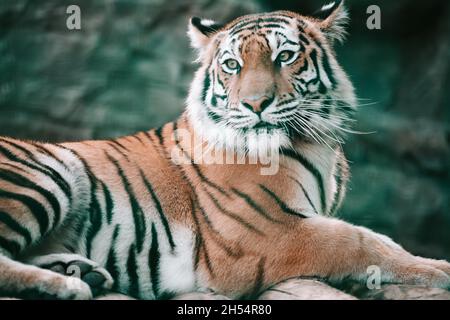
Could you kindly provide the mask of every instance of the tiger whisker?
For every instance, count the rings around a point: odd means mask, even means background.
[[[354,134],[361,134],[359,135],[368,134],[373,134],[377,132],[373,131],[369,132],[358,131],[342,127],[335,123],[330,120],[331,119],[322,118],[322,121],[326,122],[330,125],[334,127],[339,130],[343,131],[347,133]],[[320,114],[310,112],[309,115],[319,115],[320,117]],[[308,113],[308,111],[305,111],[305,113]]]
[[[298,115],[301,116],[297,119],[303,122],[302,123],[315,132],[320,139],[330,150],[335,151],[321,135],[322,134],[333,140],[335,140],[326,134],[321,130],[315,126],[314,125],[312,122],[307,123],[307,120],[302,118],[302,115]],[[310,124],[312,127],[312,128],[309,126]],[[339,141],[335,141],[338,142],[339,144]]]

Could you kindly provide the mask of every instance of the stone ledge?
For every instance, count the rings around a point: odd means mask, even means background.
[[[261,294],[257,299],[260,300],[355,300],[359,299],[366,300],[450,300],[450,291],[443,289],[420,286],[403,285],[389,284],[383,285],[378,289],[371,290],[359,283],[348,283],[344,285],[339,289],[335,288],[324,282],[314,279],[294,278],[282,282],[270,288]],[[210,292],[194,292],[179,295],[173,298],[175,300],[229,300],[228,297]],[[96,300],[136,300],[128,296],[117,293],[110,293],[96,298]],[[0,298],[0,300],[17,300],[13,298]]]

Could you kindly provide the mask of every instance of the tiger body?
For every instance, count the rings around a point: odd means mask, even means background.
[[[267,248],[273,247],[273,240],[286,232],[285,228],[298,218],[281,207],[277,201],[260,186],[267,186],[289,208],[301,215],[315,216],[330,211],[340,188],[345,188],[344,184],[337,186],[335,182],[339,160],[345,165],[344,159],[337,157],[317,168],[321,174],[326,197],[323,210],[317,179],[297,158],[287,156],[281,160],[279,172],[273,176],[259,175],[259,164],[231,164],[225,173],[221,164],[204,166],[178,165],[173,163],[170,154],[174,147],[189,151],[189,145],[185,146],[174,138],[174,125],[184,129],[190,125],[183,117],[179,121],[163,126],[160,132],[154,130],[110,141],[90,141],[57,145],[30,143],[4,138],[0,140],[2,155],[1,169],[3,178],[14,168],[24,181],[39,181],[39,185],[53,194],[60,207],[57,214],[48,202],[49,196],[35,188],[2,181],[2,190],[27,196],[41,202],[46,211],[48,223],[35,223],[43,218],[25,211],[23,224],[30,232],[31,248],[21,232],[9,233],[7,240],[16,244],[4,248],[6,255],[19,255],[19,261],[54,253],[75,253],[91,259],[108,270],[115,280],[115,290],[140,298],[152,299],[174,293],[187,292],[203,288],[210,288],[230,294],[245,294],[254,289],[253,285],[264,256],[271,256]],[[61,188],[45,167],[52,167],[68,185],[67,189]],[[315,158],[324,150],[315,150],[310,146],[312,152],[303,154],[303,161],[319,163]],[[295,276],[295,271],[279,270],[288,273],[276,275],[276,281]],[[222,279],[213,287],[208,279],[213,275]],[[28,157],[27,152],[33,153],[33,160]],[[32,170],[33,165],[43,170]],[[237,291],[235,285],[244,288]],[[275,252],[284,248],[273,248]]]
[[[382,269],[382,281],[426,284],[446,288],[450,286],[450,266],[447,262],[415,257],[386,237],[328,216],[336,212],[342,201],[348,176],[348,167],[340,145],[356,103],[351,83],[336,61],[331,44],[342,36],[342,22],[347,18],[339,1],[323,10],[327,17],[317,20],[286,11],[241,17],[225,26],[198,19],[191,20],[190,35],[202,64],[195,76],[188,99],[187,110],[179,119],[158,129],[112,140],[51,144],[20,141],[9,138],[0,138],[0,291],[17,295],[27,291],[62,298],[90,298],[92,286],[120,292],[139,298],[155,299],[189,291],[210,289],[231,297],[255,297],[260,291],[282,280],[297,276],[315,276],[335,280],[346,278],[366,280],[368,266],[377,265]],[[276,170],[261,174],[266,167],[257,156],[266,152],[275,156]],[[69,278],[61,267],[71,266],[74,262],[84,270],[80,280]],[[201,159],[212,153],[216,162],[197,161],[199,148]],[[305,113],[297,115],[300,107]]]

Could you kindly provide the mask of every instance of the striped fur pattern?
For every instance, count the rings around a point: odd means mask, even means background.
[[[293,276],[317,276],[336,281],[345,278],[365,280],[368,266],[377,265],[381,271],[382,281],[423,284],[446,288],[450,286],[450,265],[446,262],[412,256],[387,237],[330,217],[340,206],[348,177],[348,167],[339,142],[356,103],[350,82],[337,63],[332,50],[332,41],[342,37],[342,24],[346,16],[340,1],[323,9],[321,18],[304,17],[290,12],[279,12],[241,17],[225,26],[196,18],[192,19],[189,34],[199,53],[200,67],[191,86],[187,111],[179,119],[160,128],[112,140],[51,144],[0,138],[0,293],[22,297],[43,297],[63,299],[88,299],[99,292],[111,290],[144,299],[164,299],[176,294],[197,290],[212,290],[236,298],[252,298],[271,285]],[[246,157],[264,147],[264,143],[275,137],[279,143],[274,147],[279,155],[279,170],[271,176],[260,174],[262,163],[207,164],[194,161],[199,137],[208,150],[229,150]],[[251,144],[251,138],[263,143]],[[185,161],[174,161],[175,156]]]

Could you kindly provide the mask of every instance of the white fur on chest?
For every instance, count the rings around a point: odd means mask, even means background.
[[[172,253],[167,243],[161,245],[160,278],[161,291],[183,293],[193,291],[196,285],[196,281],[193,258],[194,254],[194,247],[195,239],[192,231],[185,227],[175,225],[173,228],[172,233],[176,247]]]

